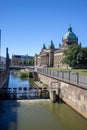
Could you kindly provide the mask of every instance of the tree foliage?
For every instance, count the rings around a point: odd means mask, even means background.
[[[32,59],[30,60],[19,61],[19,63],[17,64],[22,65],[31,65],[29,66],[34,65],[34,59]]]
[[[20,71],[19,76],[21,79],[28,78],[28,73],[26,72],[21,72]]]
[[[87,68],[87,47],[82,48],[80,44],[79,45],[75,44],[71,45],[70,45],[66,51],[65,49],[63,56],[64,54],[63,62],[64,64],[68,64],[70,67],[75,68]]]

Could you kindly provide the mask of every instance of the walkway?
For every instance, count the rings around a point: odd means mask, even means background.
[[[36,70],[38,71],[37,72],[52,78],[57,79],[64,82],[68,83],[73,84],[81,88],[87,89],[87,76],[79,75],[78,73],[69,71],[63,71],[51,70],[47,68],[40,68]]]

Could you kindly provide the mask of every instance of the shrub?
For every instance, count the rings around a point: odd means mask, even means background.
[[[20,72],[19,77],[23,79],[26,78],[28,78],[28,73],[24,72]]]

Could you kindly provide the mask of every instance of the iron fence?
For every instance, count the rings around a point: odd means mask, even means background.
[[[65,71],[53,70],[46,68],[38,68],[37,71],[38,72],[45,74],[49,76],[51,76],[58,79],[58,78],[62,80],[68,81],[72,83],[74,83],[80,85],[82,85],[80,86],[87,89],[87,76],[81,75],[76,72],[69,71]]]

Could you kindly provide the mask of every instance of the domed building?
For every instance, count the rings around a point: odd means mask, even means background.
[[[68,67],[68,66],[62,63],[63,57],[63,53],[65,49],[67,49],[68,46],[74,44],[78,44],[78,38],[74,32],[73,33],[72,28],[71,25],[68,29],[68,32],[64,35],[62,39],[62,44],[58,47],[60,48],[55,48],[52,40],[51,39],[51,43],[49,47],[47,49],[44,43],[43,46],[43,48],[42,48],[40,53],[34,57],[35,61],[34,59],[35,66],[46,66],[53,67],[64,68]]]
[[[71,25],[68,29],[68,32],[63,36],[62,41],[62,46],[65,47],[69,45],[76,44],[78,44],[78,38],[74,32],[73,33]]]
[[[63,57],[63,53],[65,49],[67,49],[68,46],[74,44],[78,44],[78,38],[74,32],[73,33],[71,25],[68,29],[67,33],[63,36],[62,40],[62,44],[58,49],[54,51],[54,67],[65,68],[69,67],[68,66],[62,63]]]

